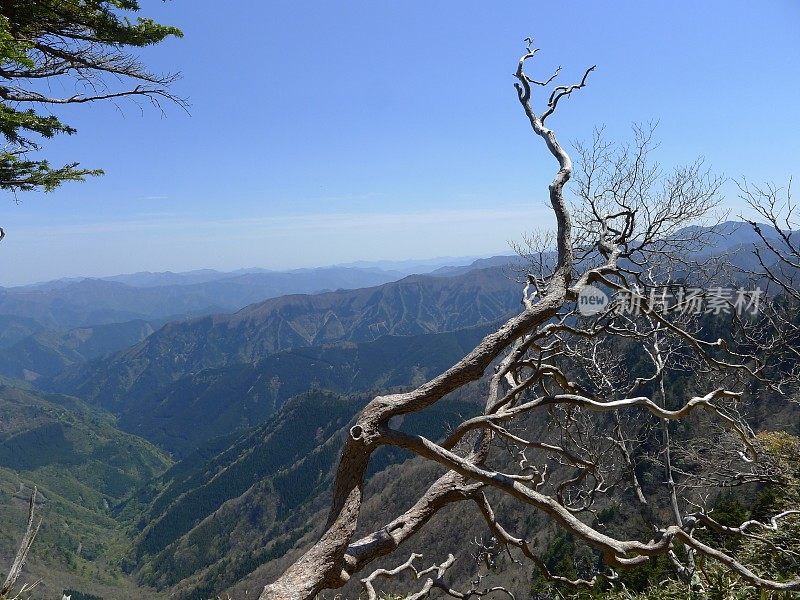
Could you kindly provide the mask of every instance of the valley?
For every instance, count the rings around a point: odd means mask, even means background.
[[[24,520],[21,512],[26,492],[38,485],[44,522],[32,574],[48,566],[50,584],[107,597],[123,597],[143,585],[155,596],[172,588],[187,598],[200,598],[228,587],[309,531],[296,509],[320,502],[330,478],[343,431],[358,409],[376,392],[416,385],[446,369],[519,305],[518,287],[504,266],[485,269],[458,267],[441,276],[414,275],[382,286],[308,296],[292,295],[259,303],[232,314],[203,317],[182,316],[178,321],[141,320],[113,322],[63,330],[48,329],[36,305],[28,315],[7,315],[6,344],[0,351],[0,372],[4,375],[1,460],[8,501],[19,509],[5,514],[9,524],[0,559],[12,552]],[[477,411],[474,397],[442,404],[431,418],[414,424],[427,432],[442,431],[447,421]],[[225,527],[240,528],[250,522],[237,545],[223,544]],[[407,457],[388,451],[371,469],[376,473]],[[257,554],[241,550],[245,538],[266,546]],[[315,483],[310,488],[296,485],[310,477]],[[120,314],[104,319],[125,319],[130,313]],[[207,550],[196,554],[198,540]]]
[[[49,571],[48,584],[109,598],[135,597],[140,591],[177,600],[206,600],[224,592],[255,593],[320,533],[341,445],[358,411],[375,395],[415,387],[446,370],[519,309],[521,285],[515,280],[518,260],[498,257],[367,287],[268,298],[234,312],[194,316],[195,302],[176,319],[163,317],[125,321],[132,312],[103,313],[100,324],[86,324],[90,311],[65,323],[81,327],[57,329],[36,302],[28,313],[4,315],[0,361],[0,502],[15,509],[6,511],[0,558],[9,557],[22,527],[24,500],[34,484],[39,487],[44,524],[30,572]],[[406,506],[437,471],[404,451],[383,449],[370,463],[367,485],[371,491],[362,533],[387,518],[386,507]],[[486,381],[482,380],[402,423],[404,429],[434,440],[442,438],[455,424],[480,412]],[[446,530],[454,519],[478,537],[483,524],[458,504],[437,517],[432,531]],[[503,512],[544,544],[554,544],[548,529],[505,501]],[[788,430],[800,431],[798,412],[785,408],[754,417],[774,427],[775,419],[789,419]],[[720,247],[736,256],[752,241],[732,236]],[[428,532],[421,537],[423,545],[440,548],[435,534]],[[196,289],[198,274],[175,286]],[[469,564],[461,564],[454,573],[469,577]],[[228,291],[207,301],[222,306]],[[545,421],[532,424],[547,436]],[[534,579],[513,583],[530,587]]]

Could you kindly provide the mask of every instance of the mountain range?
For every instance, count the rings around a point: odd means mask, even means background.
[[[139,319],[146,320],[234,311],[258,301],[287,294],[316,293],[327,290],[352,289],[382,284],[399,278],[397,273],[372,269],[343,268],[333,267],[292,272],[264,272],[224,275],[212,280],[196,282],[189,276],[176,276],[180,281],[167,284],[151,285],[132,284],[114,280],[98,279],[62,280],[35,285],[0,289],[0,315],[18,317],[35,321],[42,327],[52,329],[66,329],[129,321]],[[136,276],[122,276],[121,280],[136,281]],[[172,279],[164,276],[157,278],[162,282]]]
[[[423,267],[430,273],[404,276],[402,265],[360,265],[288,272],[241,272],[139,273],[98,280],[60,281],[0,290],[0,505],[10,507],[0,525],[17,534],[26,496],[35,482],[43,491],[46,526],[32,572],[48,574],[59,586],[109,597],[170,597],[176,600],[205,600],[227,591],[255,591],[316,535],[322,523],[338,452],[354,415],[374,394],[420,384],[455,363],[500,321],[520,310],[519,257],[502,256],[446,265],[432,261]],[[375,497],[365,510],[363,527],[375,526],[384,520],[387,502],[403,506],[436,471],[399,451],[380,451],[371,465],[367,485]],[[476,413],[483,395],[480,381],[404,423],[404,427],[436,439],[458,418]],[[755,240],[747,227],[726,223],[714,253],[730,252],[737,262],[747,263]],[[13,551],[14,536],[0,537],[0,560]],[[457,511],[442,518],[479,526]],[[520,531],[536,533],[536,522],[524,521]],[[436,548],[437,539],[427,534],[427,543]],[[783,419],[798,420],[794,411]]]
[[[413,276],[377,287],[309,295],[292,295],[264,301],[232,314],[216,315],[168,324],[130,348],[106,358],[69,368],[41,384],[45,389],[73,394],[117,412],[130,398],[152,393],[182,376],[234,364],[255,362],[280,351],[337,343],[371,341],[385,335],[402,336],[455,330],[495,321],[518,309],[520,302],[519,286],[500,268],[475,270],[456,277]]]

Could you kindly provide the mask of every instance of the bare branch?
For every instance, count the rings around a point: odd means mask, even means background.
[[[5,598],[15,585],[21,574],[36,536],[41,525],[41,518],[34,526],[35,516],[35,506],[37,495],[37,489],[35,486],[29,501],[28,516],[26,530],[20,543],[18,551],[10,569],[7,577],[0,591],[0,597]],[[23,591],[29,591],[34,586],[25,586]]]

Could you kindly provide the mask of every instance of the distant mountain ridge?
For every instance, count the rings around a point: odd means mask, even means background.
[[[473,256],[465,256],[461,257],[441,257],[426,259],[384,260],[368,261],[370,260],[363,260],[340,264],[335,266],[344,267],[351,267],[369,269],[371,268],[396,272],[406,275],[417,274],[431,274],[435,271],[442,268],[457,266],[468,266],[476,262],[481,257]]]
[[[168,424],[180,422],[179,414],[191,420],[186,408],[206,401],[204,411],[214,412],[221,405],[228,406],[223,396],[209,390],[227,390],[239,399],[235,404],[254,400],[250,388],[255,385],[263,399],[265,380],[255,377],[253,368],[246,365],[271,364],[270,357],[288,351],[295,360],[299,350],[347,343],[364,344],[386,336],[414,336],[453,331],[492,323],[520,310],[520,285],[515,274],[527,259],[517,256],[500,256],[477,260],[466,266],[443,268],[430,275],[415,275],[378,286],[309,295],[286,295],[253,304],[233,314],[220,314],[169,323],[137,344],[112,356],[69,368],[40,383],[46,389],[76,395],[120,415],[123,427],[166,445],[172,451],[185,452],[211,432],[200,425],[190,433]],[[720,226],[714,253],[731,252],[746,259],[757,237],[746,224],[729,222]],[[159,432],[138,411],[162,414]],[[253,414],[265,418],[278,404],[266,410],[263,404],[253,407]],[[240,381],[260,381],[244,389],[228,375],[236,370]],[[254,424],[246,418],[240,427]],[[333,389],[348,391],[344,385]],[[234,414],[246,413],[239,407]]]
[[[480,258],[472,256],[464,257],[442,257],[427,259],[385,260],[369,261],[363,260],[327,266],[295,268],[290,269],[242,268],[231,271],[222,271],[215,269],[198,269],[186,271],[142,271],[106,276],[69,277],[29,284],[10,287],[6,289],[53,290],[86,280],[99,280],[120,283],[133,287],[154,287],[198,284],[255,274],[286,275],[310,274],[340,270],[353,270],[377,273],[384,273],[397,279],[413,274],[425,274],[441,268],[468,266]]]
[[[347,342],[368,342],[387,335],[406,336],[452,331],[494,322],[518,310],[520,303],[519,287],[501,268],[474,270],[456,277],[413,276],[381,286],[312,295],[293,295],[267,300],[230,315],[216,315],[168,324],[131,348],[109,357],[71,368],[41,384],[47,389],[70,393],[121,414],[128,399],[147,396],[186,375],[240,363],[254,363],[282,351]]]
[[[230,312],[259,301],[288,294],[320,292],[341,289],[353,289],[383,284],[398,279],[398,274],[370,269],[332,268],[286,273],[245,273],[204,282],[140,287],[134,287],[121,282],[99,279],[53,282],[39,285],[0,289],[0,315],[31,319],[48,329],[65,329],[131,321],[139,319],[148,320],[171,316]]]
[[[187,374],[160,386],[138,386],[126,392],[123,404],[102,395],[93,398],[96,403],[115,407],[118,426],[125,431],[141,436],[178,457],[184,456],[212,438],[262,424],[283,406],[288,399],[314,389],[323,389],[343,394],[382,390],[421,383],[443,371],[476,346],[496,324],[484,325],[455,331],[411,336],[383,336],[373,341],[289,350],[272,354],[257,362],[236,364]]]
[[[97,278],[102,280],[121,283],[134,287],[156,287],[172,285],[190,285],[210,282],[237,276],[251,271],[246,270],[230,272],[223,272],[212,269],[200,269],[184,272],[174,272],[170,271],[158,272],[149,272],[145,271],[127,274],[123,274]],[[251,272],[267,273],[271,271],[264,269],[255,269]]]
[[[340,267],[274,272],[258,269],[247,269],[226,273],[206,269],[184,273],[138,273],[101,279],[60,280],[5,290],[0,287],[0,375],[28,381],[54,376],[66,367],[118,351],[133,345],[166,323],[209,314],[231,312],[247,301],[260,301],[289,292],[320,293],[328,289],[357,289],[399,279],[400,272],[380,270],[365,263],[362,267]],[[485,265],[484,261],[478,260],[447,275],[463,273]],[[441,259],[432,259],[427,266],[435,266]],[[407,267],[420,261],[396,264]]]
[[[518,255],[499,255],[496,256],[478,259],[467,265],[457,266],[447,266],[441,267],[431,272],[430,275],[437,276],[450,276],[462,274],[472,270],[508,266],[516,266],[525,264],[525,258]]]

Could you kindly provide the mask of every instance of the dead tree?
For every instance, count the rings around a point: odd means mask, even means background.
[[[756,281],[763,284],[770,293],[770,299],[762,313],[762,322],[756,331],[762,333],[766,331],[772,334],[780,351],[772,360],[778,365],[778,372],[774,380],[782,386],[779,391],[789,393],[796,391],[800,378],[800,280],[800,217],[797,206],[792,197],[791,180],[786,188],[780,188],[774,184],[754,185],[742,179],[739,183],[740,196],[753,210],[758,219],[746,218],[759,240],[753,249],[758,265],[758,269],[748,272]]]
[[[579,148],[581,169],[576,178],[576,201],[570,206],[564,191],[573,174],[573,161],[548,124],[563,100],[585,87],[593,68],[587,69],[578,83],[553,87],[541,112],[534,108],[534,90],[550,87],[561,69],[545,80],[532,79],[524,69],[537,53],[530,40],[515,72],[518,99],[533,130],[559,165],[548,190],[556,223],[555,256],[547,273],[529,273],[522,295],[522,309],[450,369],[412,391],[375,397],[359,414],[346,439],[336,475],[328,521],[319,540],[259,596],[262,600],[307,600],[327,589],[339,589],[371,564],[409,542],[437,512],[454,503],[472,504],[497,542],[518,561],[531,561],[547,579],[568,585],[590,586],[602,578],[613,579],[617,569],[648,563],[655,556],[669,556],[679,577],[691,583],[696,578],[696,557],[712,560],[750,585],[771,590],[800,590],[800,580],[776,581],[760,575],[725,550],[711,545],[698,532],[711,529],[732,536],[756,535],[795,517],[799,511],[784,511],[768,523],[744,523],[739,527],[722,526],[693,492],[702,486],[742,484],[773,478],[755,436],[737,410],[748,382],[763,379],[766,366],[756,353],[743,353],[730,337],[705,339],[703,317],[688,310],[697,299],[712,302],[710,291],[687,295],[688,285],[712,282],[719,265],[702,253],[711,229],[689,227],[705,219],[717,204],[719,183],[698,162],[665,175],[649,161],[650,130],[638,129],[635,143],[617,150],[597,136],[590,146]],[[406,449],[447,469],[410,508],[366,537],[353,539],[364,499],[365,472],[372,453],[387,445]],[[540,513],[602,556],[603,568],[593,577],[573,580],[549,571],[531,542],[511,531],[491,502],[500,494]],[[489,373],[483,414],[461,422],[441,443],[400,429],[394,417],[423,411],[452,392]],[[480,585],[460,591],[446,582],[452,556],[428,569],[416,570],[417,553],[409,552],[410,558],[395,569],[379,569],[361,580],[373,598],[375,578],[409,571],[425,582],[410,597],[419,599],[435,589],[460,599],[488,594]],[[591,522],[598,499],[613,494],[633,496],[646,531],[639,537],[613,537]],[[702,418],[721,467],[714,474],[691,462],[692,445],[686,446],[679,462],[670,452],[685,441],[677,439],[669,423]],[[636,447],[645,439],[665,484],[654,491],[638,479]],[[518,458],[513,469],[498,465],[498,456],[510,447]],[[545,434],[533,438],[526,426],[536,417],[547,422]],[[634,373],[622,357],[633,352],[642,357]],[[714,304],[734,307],[739,299],[727,298]],[[582,302],[588,296],[598,301],[589,311]],[[750,325],[747,310],[734,321]]]
[[[29,509],[26,530],[21,542],[17,553],[4,583],[0,589],[0,600],[14,600],[25,596],[38,585],[38,582],[31,585],[24,583],[16,593],[13,590],[21,574],[26,562],[31,548],[41,525],[41,518],[35,523],[35,512],[37,496],[37,489],[35,486],[29,501]]]

